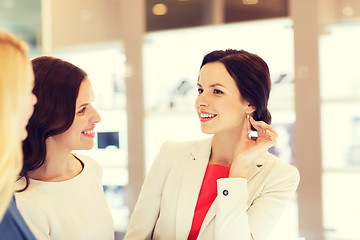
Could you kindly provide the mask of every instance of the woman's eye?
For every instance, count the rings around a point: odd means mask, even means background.
[[[216,94],[222,94],[224,93],[220,90],[214,89],[214,91],[212,91]]]
[[[203,89],[198,88],[198,92],[200,95],[203,91]]]
[[[86,107],[82,108],[79,112],[78,110],[78,114],[84,113],[86,109]]]

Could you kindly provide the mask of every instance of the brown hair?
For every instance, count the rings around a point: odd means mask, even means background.
[[[72,64],[57,58],[46,56],[42,56],[32,60],[33,67],[35,78],[35,84],[33,92],[36,96],[38,100],[34,108],[34,112],[27,126],[28,136],[23,143],[24,165],[19,177],[25,177],[26,183],[25,187],[18,192],[26,190],[30,183],[28,173],[39,168],[44,164],[46,153],[46,139],[52,136],[60,134],[70,128],[74,120],[75,115],[76,101],[81,84],[87,75],[83,70]]]

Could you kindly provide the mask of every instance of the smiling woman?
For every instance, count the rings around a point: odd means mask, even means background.
[[[243,50],[227,50],[225,51],[213,51],[205,56],[201,65],[198,83],[198,95],[195,104],[202,131],[213,136],[208,139],[188,142],[167,142],[163,144],[145,180],[132,216],[125,239],[129,240],[148,239],[179,239],[198,240],[249,239],[264,240],[268,238],[290,199],[291,199],[299,183],[299,173],[296,169],[269,153],[268,149],[276,144],[277,132],[270,126],[271,116],[267,108],[271,84],[268,66],[259,56]],[[252,127],[257,131],[257,138],[248,137]]]
[[[90,158],[72,154],[72,150],[84,150],[91,149],[94,144],[94,127],[101,119],[92,104],[94,97],[90,81],[84,71],[70,63],[57,58],[49,57],[40,57],[32,60],[35,77],[34,93],[38,99],[37,105],[27,127],[28,135],[23,144],[24,164],[17,186],[16,200],[20,211],[37,239],[85,239],[114,239],[114,234],[112,217],[104,197],[101,180],[101,169],[97,162]]]

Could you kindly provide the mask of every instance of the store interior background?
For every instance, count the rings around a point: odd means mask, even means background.
[[[360,70],[360,0],[75,0],[0,0],[0,28],[9,31],[28,42],[31,47],[31,58],[43,55],[53,55],[76,64],[88,72],[96,97],[95,104],[102,117],[102,122],[97,126],[96,146],[92,150],[83,152],[95,158],[103,166],[103,179],[105,194],[115,219],[116,239],[122,239],[146,173],[162,143],[167,140],[182,141],[209,137],[201,133],[194,107],[194,100],[197,94],[196,83],[202,56],[211,50],[228,48],[243,49],[260,55],[269,65],[273,86],[269,104],[274,126],[280,134],[279,142],[271,151],[300,170],[301,180],[298,190],[271,237],[272,240],[360,240],[360,192],[357,187],[360,182]]]

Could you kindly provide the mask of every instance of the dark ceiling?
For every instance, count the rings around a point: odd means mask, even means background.
[[[207,11],[208,7],[212,0],[146,0],[146,19],[147,17],[146,27],[147,31],[161,30],[168,29],[189,27],[206,25],[211,24],[209,21],[209,11]],[[224,23],[228,23],[260,19],[283,17],[288,16],[288,0],[223,0],[224,8]],[[166,5],[168,12],[164,15],[155,15],[151,12],[154,5],[160,3]],[[245,4],[247,3],[257,3],[255,4]]]
[[[283,17],[288,16],[288,0],[192,0],[143,0],[146,4],[146,30],[151,31],[171,29],[200,26],[212,24],[211,19],[211,3],[216,1],[223,2],[224,6],[223,14],[224,23],[228,23],[252,20],[261,19]],[[34,50],[38,46],[41,33],[41,0],[0,0],[0,29],[5,29],[17,35],[29,43]],[[151,10],[155,4],[163,4],[167,6],[167,13],[164,15],[154,15]],[[248,3],[257,3],[255,4],[245,4]]]

